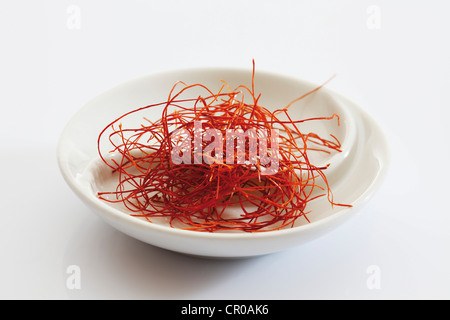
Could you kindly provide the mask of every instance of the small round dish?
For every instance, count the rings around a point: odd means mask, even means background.
[[[101,94],[89,102],[74,115],[62,132],[57,149],[58,164],[65,180],[71,188],[89,208],[116,229],[149,244],[181,253],[199,256],[221,258],[231,258],[255,256],[287,249],[317,238],[333,230],[355,214],[370,198],[377,189],[386,172],[389,159],[387,142],[382,132],[375,122],[356,104],[324,87],[290,107],[290,114],[298,119],[327,116],[337,113],[341,123],[313,121],[310,129],[315,132],[335,135],[342,144],[342,152],[313,159],[318,163],[329,163],[327,178],[336,201],[352,205],[352,208],[333,206],[325,199],[311,201],[308,217],[310,222],[303,221],[288,229],[255,233],[236,232],[232,233],[213,233],[183,230],[142,220],[97,198],[97,192],[102,184],[102,169],[97,150],[97,139],[100,132],[108,123],[125,113],[138,107],[166,100],[169,92],[175,82],[201,83],[212,89],[219,88],[223,79],[233,87],[243,84],[251,86],[251,70],[207,68],[173,71],[146,76],[126,82]],[[305,81],[272,73],[255,71],[255,91],[261,92],[260,105],[276,109],[285,107],[289,102],[318,86]],[[156,109],[144,115],[150,120],[160,118]],[[141,121],[137,118],[131,121]]]

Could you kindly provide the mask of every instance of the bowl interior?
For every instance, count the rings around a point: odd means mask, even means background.
[[[137,79],[103,94],[88,103],[73,119],[71,125],[65,132],[66,141],[70,141],[64,153],[66,157],[71,178],[81,187],[90,192],[89,196],[94,197],[96,201],[100,201],[96,196],[98,192],[114,190],[116,178],[100,163],[96,147],[98,135],[105,126],[123,114],[140,107],[166,101],[173,84],[180,80],[187,84],[202,83],[214,92],[218,92],[224,81],[232,88],[244,85],[251,89],[251,72],[223,70],[189,70],[155,75]],[[352,120],[345,106],[332,96],[326,89],[322,89],[289,106],[289,114],[294,119],[304,119],[322,117],[329,117],[335,114],[339,114],[339,119],[308,121],[298,125],[301,131],[306,133],[313,132],[329,139],[331,133],[342,143],[342,152],[333,152],[329,154],[321,152],[311,152],[309,155],[311,162],[318,166],[332,164],[329,171],[336,169],[348,153],[354,143],[355,131]],[[288,78],[266,73],[256,73],[255,80],[255,91],[262,94],[258,104],[272,111],[284,108],[293,100],[316,88],[315,85]],[[161,116],[163,106],[159,106],[137,112],[120,120],[124,128],[135,128],[146,122],[143,118],[153,121],[158,120]],[[200,88],[194,88],[179,98],[189,98],[208,95],[206,91]],[[104,138],[101,142],[101,151],[107,153],[110,146]],[[116,209],[128,213],[125,207],[118,205],[111,205]],[[308,223],[305,219],[299,219],[297,225]],[[245,97],[250,98],[248,94],[243,89]],[[163,219],[158,221],[162,224],[167,222]]]

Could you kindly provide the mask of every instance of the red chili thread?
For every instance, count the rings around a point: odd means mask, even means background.
[[[309,121],[330,121],[336,118],[339,125],[339,116],[335,114],[328,117],[318,117],[293,121],[288,112],[293,103],[319,90],[321,86],[292,101],[284,108],[272,112],[258,104],[261,94],[255,95],[255,65],[253,61],[252,83],[251,88],[241,85],[232,90],[226,81],[216,94],[201,83],[189,85],[178,81],[172,88],[166,101],[138,108],[124,114],[107,125],[100,133],[98,139],[98,151],[102,161],[118,175],[117,188],[112,191],[97,193],[100,199],[113,203],[122,203],[135,216],[146,218],[151,223],[153,218],[166,217],[170,226],[183,229],[212,232],[223,230],[234,230],[253,232],[276,230],[294,226],[297,219],[303,217],[309,222],[306,209],[308,202],[326,196],[331,205],[346,206],[350,205],[335,203],[324,171],[329,166],[317,167],[309,161],[309,152],[340,152],[341,145],[338,139],[330,133],[331,139],[326,139],[314,133],[303,133],[297,125]],[[227,129],[262,130],[278,129],[283,134],[278,137],[278,171],[270,175],[261,175],[261,169],[265,168],[260,159],[255,164],[220,163],[176,164],[171,160],[172,150],[177,144],[173,137],[175,130],[183,129],[191,138],[196,135],[195,121],[201,122],[203,130],[214,129],[225,137]],[[161,118],[156,121],[151,121],[136,128],[123,128],[119,121],[134,113],[162,106]],[[101,140],[108,130],[112,131],[107,135],[111,147],[110,152],[120,156],[107,160],[103,155],[100,148]],[[181,95],[194,88],[205,89],[206,95],[182,100]],[[249,141],[243,150],[234,150],[233,160],[242,156],[248,160],[250,156]],[[206,155],[191,148],[190,159],[203,159]],[[252,103],[244,103],[244,91],[251,95]],[[231,208],[239,209],[239,215],[228,213]],[[209,145],[203,141],[200,149],[204,150]],[[282,119],[277,115],[284,115],[286,119]],[[184,86],[176,91],[178,85]],[[224,143],[222,151],[226,148]]]

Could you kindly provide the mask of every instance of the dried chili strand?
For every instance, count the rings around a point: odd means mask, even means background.
[[[314,133],[303,133],[298,126],[304,122],[337,120],[339,125],[340,117],[336,114],[326,117],[292,120],[288,110],[294,103],[321,89],[326,83],[292,101],[284,108],[272,112],[258,104],[261,94],[255,93],[255,62],[253,61],[251,86],[240,85],[234,89],[224,80],[217,93],[199,83],[190,85],[180,81],[173,85],[166,101],[141,107],[127,112],[108,124],[100,133],[97,142],[100,159],[116,173],[118,181],[115,191],[98,192],[98,198],[108,202],[121,204],[135,216],[144,218],[151,223],[156,218],[165,218],[170,226],[188,230],[211,232],[224,231],[262,232],[295,226],[296,221],[302,217],[309,222],[306,209],[309,202],[324,197],[333,205],[344,206],[349,205],[335,203],[325,172],[328,166],[317,167],[309,161],[309,152],[340,152],[341,144],[334,135],[330,134],[331,139],[326,139]],[[202,129],[216,129],[224,134],[231,128],[245,130],[253,128],[263,130],[280,129],[284,135],[279,137],[279,167],[277,172],[271,175],[262,175],[260,171],[266,168],[258,159],[257,163],[232,164],[223,162],[210,164],[174,164],[171,159],[171,153],[176,144],[173,138],[175,130],[183,129],[192,137],[196,135],[195,121],[200,121]],[[150,121],[144,117],[146,123],[134,128],[124,128],[120,122],[135,113],[148,110],[154,108],[162,108],[160,120]],[[250,139],[243,149],[234,152],[233,160],[242,157],[250,162]],[[117,157],[107,159],[101,151],[102,139],[105,134],[111,147],[109,151]],[[194,98],[180,98],[194,88],[204,90],[205,95]],[[197,156],[203,158],[208,156],[202,153],[196,154],[191,147],[191,159]],[[245,103],[244,92],[249,94],[252,102]],[[280,120],[278,114],[283,114],[287,120]]]

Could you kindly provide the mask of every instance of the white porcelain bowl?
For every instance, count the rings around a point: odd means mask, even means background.
[[[101,183],[102,166],[97,151],[97,139],[100,132],[106,125],[121,115],[138,107],[166,100],[169,92],[175,82],[180,80],[189,83],[201,83],[214,90],[220,88],[222,78],[233,87],[242,84],[251,86],[251,70],[209,68],[173,71],[146,76],[127,82],[107,91],[90,101],[75,114],[63,131],[58,146],[57,156],[62,175],[71,188],[87,206],[113,227],[135,238],[155,246],[182,253],[199,256],[229,258],[244,257],[266,254],[294,247],[328,233],[355,214],[376,190],[385,174],[389,157],[386,140],[376,123],[360,108],[349,100],[325,88],[318,91],[290,107],[289,113],[297,119],[332,115],[336,112],[340,117],[340,126],[334,121],[315,121],[308,124],[314,132],[327,134],[332,133],[341,141],[343,152],[331,156],[319,157],[314,161],[332,164],[326,172],[336,202],[351,204],[352,208],[331,206],[325,198],[314,201],[308,205],[311,212],[307,215],[311,222],[301,221],[292,228],[282,230],[254,233],[210,233],[177,229],[164,225],[148,222],[131,216],[126,212],[97,198],[97,192]],[[260,105],[270,108],[282,108],[294,99],[318,86],[301,80],[256,70],[255,91],[262,93]],[[152,110],[128,120],[138,125],[142,115],[151,120],[160,118],[158,110]]]

